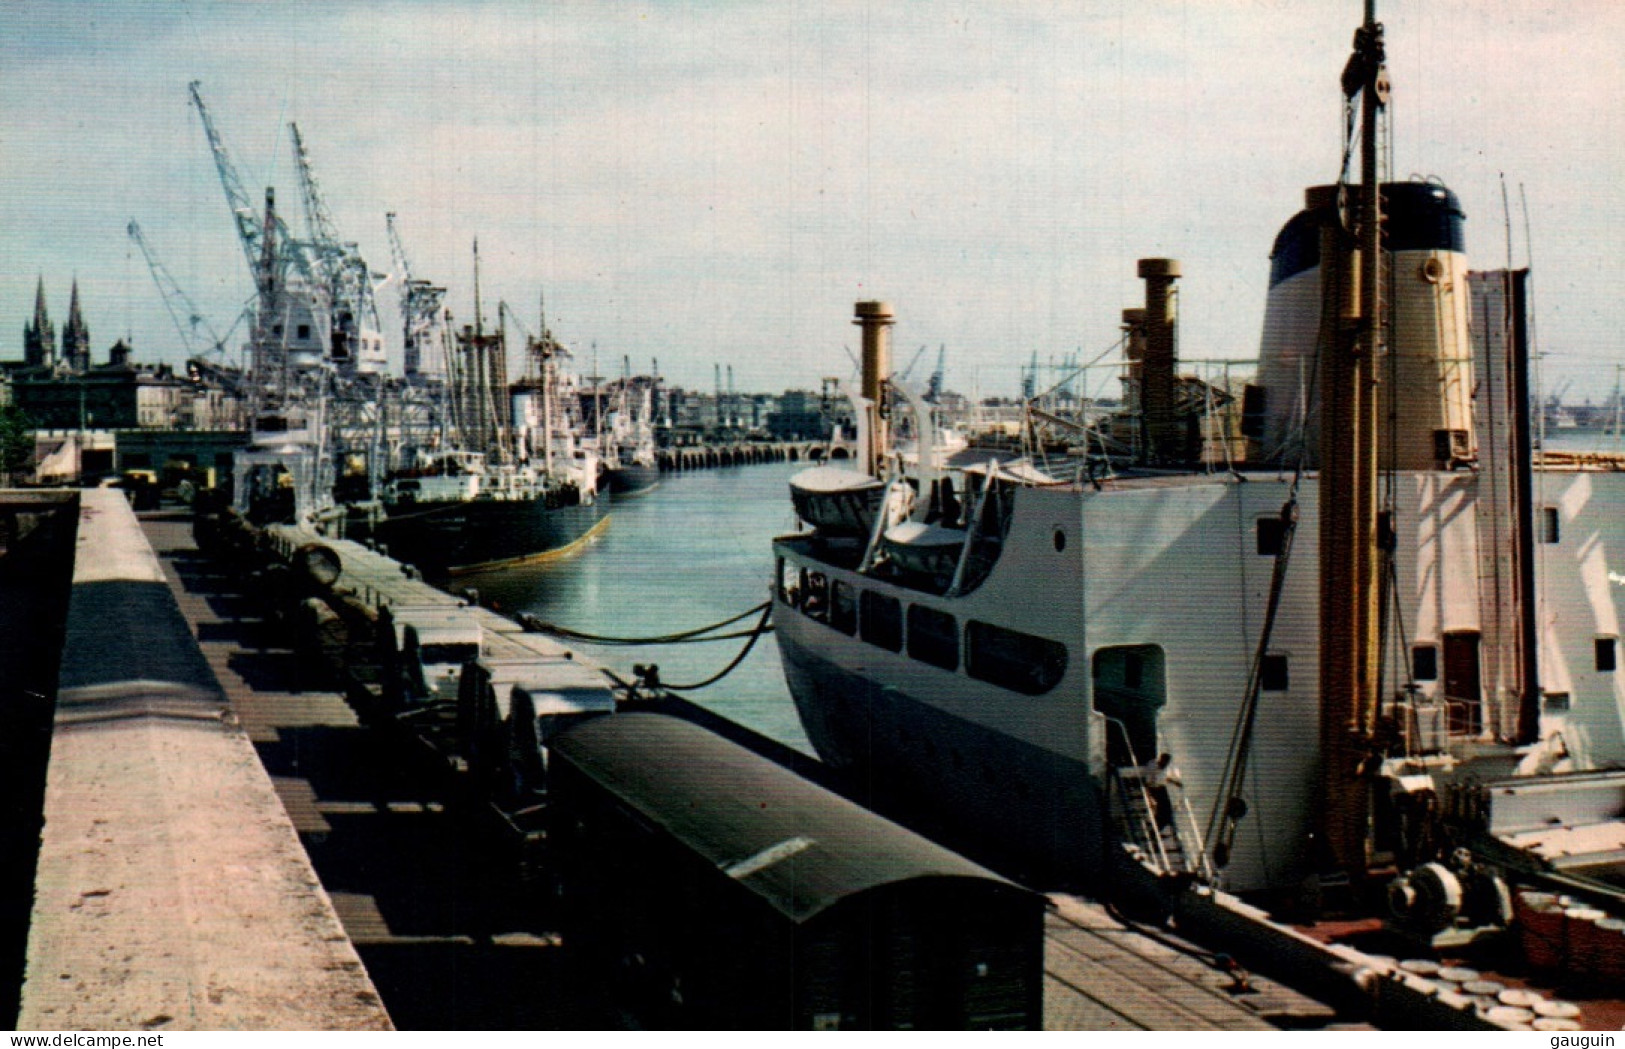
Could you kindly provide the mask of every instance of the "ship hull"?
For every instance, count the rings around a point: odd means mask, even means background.
[[[871,793],[866,802],[999,870],[1046,887],[1098,891],[1108,866],[1109,847],[1103,788],[1083,762],[1002,733],[944,710],[910,691],[929,694],[929,682],[885,681],[865,672],[815,640],[799,637],[794,610],[776,609],[777,639],[786,678],[804,730],[820,757],[852,783]]]
[[[388,515],[377,527],[376,536],[393,558],[410,563],[431,577],[451,576],[479,570],[540,561],[573,553],[609,524],[607,500],[550,507],[544,499],[479,499],[462,501],[415,501],[387,507]]]
[[[628,496],[643,493],[656,487],[660,479],[660,473],[657,466],[650,464],[634,464],[606,468],[605,479],[609,492],[616,496]]]

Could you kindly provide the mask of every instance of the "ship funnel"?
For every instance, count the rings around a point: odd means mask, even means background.
[[[1383,437],[1382,468],[1404,470],[1447,469],[1475,458],[1470,405],[1474,381],[1468,333],[1467,263],[1463,237],[1464,216],[1457,196],[1438,182],[1417,182],[1384,183],[1381,192],[1386,263],[1381,306],[1387,326],[1386,355],[1376,366],[1377,420]],[[1283,226],[1274,243],[1261,346],[1256,411],[1265,459],[1318,466],[1320,416],[1317,347],[1322,325],[1320,228],[1338,221],[1339,198],[1350,211],[1359,208],[1360,186],[1317,186],[1306,191],[1305,208]],[[1350,265],[1337,309],[1343,322],[1354,321],[1359,311],[1358,266]]]
[[[1177,358],[1176,353],[1177,310],[1174,283],[1182,274],[1177,259],[1147,258],[1137,261],[1138,276],[1146,282],[1140,369],[1140,396],[1147,448],[1153,460],[1182,461],[1189,458],[1183,429],[1176,413]],[[1134,340],[1131,332],[1131,353]]]
[[[890,372],[889,327],[895,323],[891,304],[879,301],[863,301],[855,303],[853,323],[862,328],[862,396],[868,403],[865,410],[869,413],[867,471],[871,476],[878,476],[889,443],[885,429],[885,420],[882,414],[882,384]]]

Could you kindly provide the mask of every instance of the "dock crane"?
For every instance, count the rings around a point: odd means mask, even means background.
[[[379,374],[387,367],[376,300],[374,275],[360,252],[358,244],[342,240],[328,208],[298,124],[290,122],[289,126],[309,238],[306,246],[312,266],[313,288],[317,309],[327,315],[329,334],[329,355],[344,372],[356,374]]]
[[[916,351],[905,368],[899,374],[900,379],[905,380],[910,376],[913,370],[923,356],[928,348],[928,344],[922,344]]]
[[[241,312],[225,335],[221,336],[182,288],[150,245],[137,221],[132,218],[127,225],[127,234],[140,250],[148,266],[166,308],[180,336],[183,346],[188,357],[200,356],[205,353],[223,356],[226,350],[226,344],[248,311]],[[207,344],[201,351],[197,345],[200,338]]]
[[[437,333],[443,328],[443,303],[447,293],[447,288],[413,276],[407,254],[398,230],[396,212],[387,212],[386,227],[391,250],[395,277],[399,284],[400,305],[403,327],[404,371],[409,381],[443,373],[444,366],[434,367],[433,358],[425,356],[425,351],[434,348]]]
[[[188,85],[191,100],[199,115],[233,219],[249,270],[257,289],[264,289],[267,279],[275,276],[266,272],[266,224],[248,193],[233,163],[201,93],[201,81],[193,80]],[[282,219],[274,214],[271,223],[280,251],[275,253],[292,262],[301,273],[308,277],[310,273],[309,262],[294,240]]]
[[[936,365],[928,380],[925,399],[936,404],[940,399],[943,389],[945,365],[945,344],[939,344],[939,348]]]

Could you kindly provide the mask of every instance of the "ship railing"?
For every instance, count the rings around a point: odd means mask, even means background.
[[[1486,739],[1485,724],[1487,705],[1484,701],[1444,695],[1442,699],[1442,724],[1440,734],[1443,752],[1458,760],[1464,760],[1472,749],[1473,744]]]
[[[1407,757],[1442,755],[1460,760],[1472,749],[1473,744],[1491,738],[1484,723],[1492,708],[1483,700],[1440,694],[1432,695],[1424,693],[1414,684],[1408,684],[1394,695],[1384,709],[1398,726]]]
[[[1213,882],[1213,872],[1195,815],[1183,790],[1179,774],[1167,754],[1144,763],[1132,746],[1126,725],[1121,720],[1096,712],[1120,740],[1131,764],[1124,766],[1111,766],[1109,777],[1121,799],[1119,812],[1137,846],[1148,853],[1158,870],[1166,874],[1193,874],[1207,882]],[[1165,810],[1166,825],[1159,825],[1158,809]]]

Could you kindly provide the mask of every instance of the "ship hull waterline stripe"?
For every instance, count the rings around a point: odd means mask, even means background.
[[[503,568],[545,563],[571,556],[608,528],[611,518],[610,514],[604,514],[581,536],[565,545],[538,553],[505,559],[446,568],[444,573],[449,576],[459,576]]]

